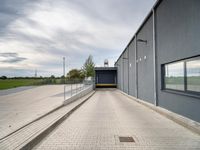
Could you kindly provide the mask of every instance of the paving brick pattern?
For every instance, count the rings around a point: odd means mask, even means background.
[[[91,93],[87,95],[78,100],[63,107],[42,118],[41,119],[34,122],[25,127],[11,135],[7,137],[2,140],[0,140],[0,150],[8,150],[19,149],[41,133],[50,126],[66,114],[68,113],[74,108],[81,103],[93,93]]]
[[[4,95],[0,96],[0,139],[11,133],[21,127],[39,117],[53,109],[62,104],[64,100],[63,94],[64,86],[62,85],[49,85],[45,86],[40,86],[25,90],[12,93],[7,94],[9,95]],[[68,91],[66,95],[66,98],[71,96],[69,90],[72,88],[69,86],[67,86],[66,91]]]
[[[120,93],[115,90],[103,90],[103,89],[96,92],[94,96],[91,98],[75,112],[64,122],[35,147],[35,149],[45,149],[49,150],[54,149],[85,150],[130,150],[135,149],[158,150],[167,149],[165,150],[178,149],[182,150],[191,149],[200,149],[200,136],[192,132],[168,119],[148,108],[132,100]],[[130,136],[134,138],[135,142],[125,142],[123,143],[119,141],[119,136]]]

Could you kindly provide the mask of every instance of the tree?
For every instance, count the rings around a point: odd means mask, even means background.
[[[5,76],[1,76],[0,79],[5,80],[8,78]]]
[[[50,76],[51,79],[55,79],[55,76],[53,75]]]
[[[82,75],[82,71],[77,69],[74,69],[70,70],[67,74],[67,79],[70,80],[75,80],[79,79],[79,80],[84,78]]]
[[[82,69],[80,71],[80,77],[82,81],[85,77],[85,75]]]
[[[94,77],[95,73],[94,66],[95,68],[95,64],[94,64],[92,55],[89,55],[89,56],[86,60],[84,64],[82,69],[84,73],[85,77]]]
[[[64,79],[66,77],[63,75],[59,78]]]

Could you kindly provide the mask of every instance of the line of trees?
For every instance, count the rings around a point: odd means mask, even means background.
[[[5,80],[8,78],[5,76],[1,76],[0,79]]]
[[[43,76],[37,77],[10,77],[4,76],[0,76],[0,79],[4,80],[9,79],[44,79],[51,78],[60,79],[60,77],[56,77],[53,75],[49,76],[51,77],[41,77]]]

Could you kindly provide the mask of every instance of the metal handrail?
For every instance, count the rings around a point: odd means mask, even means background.
[[[92,81],[84,81],[80,82],[72,81],[70,83],[70,88],[71,89],[67,90],[69,93],[71,98],[74,94],[75,95],[82,91],[87,87],[90,85],[94,84],[93,83]],[[69,84],[64,84],[64,101],[66,100],[66,90],[68,86],[69,88]],[[75,84],[75,89],[74,87]]]

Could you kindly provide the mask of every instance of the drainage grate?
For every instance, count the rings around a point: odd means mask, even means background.
[[[121,137],[120,135],[119,140],[121,142],[135,142],[133,138],[134,137]]]

